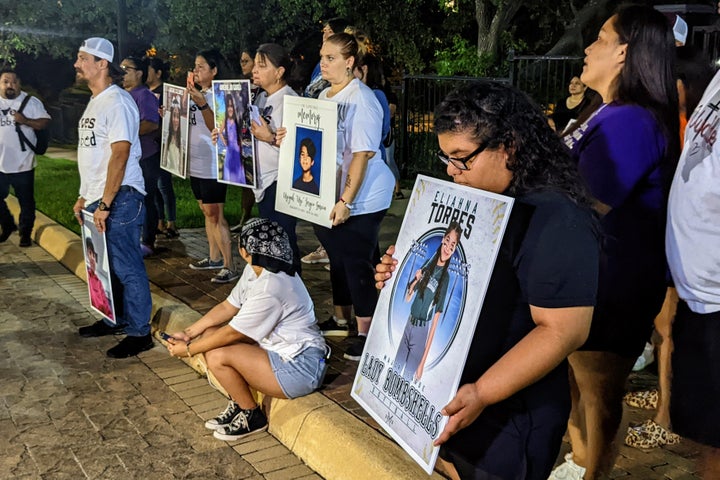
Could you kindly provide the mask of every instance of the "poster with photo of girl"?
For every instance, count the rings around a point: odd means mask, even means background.
[[[188,159],[188,132],[189,104],[184,88],[166,83],[163,86],[163,109],[161,144],[161,168],[181,178],[186,178]]]
[[[105,235],[97,230],[93,220],[93,214],[83,209],[82,213],[83,223],[81,227],[89,296],[92,308],[113,324],[117,323],[114,309],[110,271]]]
[[[337,165],[336,160],[337,130],[337,103],[303,97],[285,96],[283,107],[283,126],[287,129],[287,133],[280,146],[277,186],[276,210],[325,227],[331,227],[330,212],[337,201],[336,190]]]
[[[213,85],[213,110],[215,117],[215,123],[218,133],[216,147],[217,181],[233,185],[251,188],[256,187],[256,166],[254,144],[250,129],[250,80],[214,80]]]
[[[420,175],[416,181],[396,244],[395,256],[399,261],[396,272],[381,292],[356,376],[350,394],[405,450],[428,474],[432,473],[439,449],[432,444],[441,433],[447,420],[440,412],[455,395],[513,202],[511,198]]]

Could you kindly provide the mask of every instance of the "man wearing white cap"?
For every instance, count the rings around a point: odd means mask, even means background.
[[[107,355],[114,358],[127,358],[153,347],[150,330],[151,299],[148,280],[139,243],[145,212],[143,202],[145,193],[142,173],[139,163],[141,152],[139,137],[139,112],[131,95],[113,83],[113,77],[121,74],[122,70],[113,63],[114,51],[113,45],[107,39],[94,37],[84,41],[80,48],[74,65],[78,80],[88,83],[92,96],[79,122],[78,165],[81,180],[79,197],[73,208],[77,219],[82,224],[81,210],[85,209],[93,213],[93,220],[98,230],[105,233],[110,264],[117,324],[112,326],[101,320],[92,325],[80,328],[79,335],[86,337],[120,334],[124,330],[127,335],[118,345],[108,350]]]

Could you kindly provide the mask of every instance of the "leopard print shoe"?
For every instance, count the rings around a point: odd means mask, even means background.
[[[626,445],[634,448],[645,449],[650,449],[659,447],[665,445],[673,445],[680,442],[680,436],[671,432],[655,422],[651,418],[636,426],[628,428],[627,434],[625,440]]]
[[[633,407],[652,410],[657,408],[658,398],[658,389],[651,389],[653,390],[630,392],[623,397],[626,404]]]

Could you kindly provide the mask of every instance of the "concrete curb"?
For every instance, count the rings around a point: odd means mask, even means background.
[[[394,442],[354,416],[320,393],[316,392],[298,399],[288,400],[269,398],[264,402],[268,412],[270,433],[319,474],[329,480],[358,480],[371,478],[378,480],[414,480],[420,478],[443,479],[437,472],[429,476]],[[77,276],[86,281],[86,274],[82,243],[77,235],[38,211],[33,236],[33,240]],[[152,304],[152,331],[180,331],[198,319],[200,314],[151,283]],[[190,359],[182,359],[200,374],[206,375],[207,369],[203,355],[197,355]],[[12,214],[18,216],[19,206],[15,197],[9,196],[6,200]]]

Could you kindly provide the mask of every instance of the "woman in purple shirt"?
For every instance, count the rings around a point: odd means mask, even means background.
[[[602,104],[585,118],[579,118],[575,128],[563,137],[578,163],[579,169],[595,200],[595,207],[601,216],[603,239],[597,304],[588,341],[579,351],[569,355],[573,405],[568,429],[574,451],[565,457],[566,462],[554,470],[550,478],[577,478],[594,479],[612,468],[615,456],[613,441],[622,417],[622,399],[625,381],[652,328],[652,323],[662,304],[666,288],[666,265],[664,251],[665,212],[668,191],[679,149],[677,91],[673,75],[675,52],[672,30],[662,14],[648,7],[632,6],[621,9],[604,23],[596,41],[587,48],[581,80],[602,96]]]

